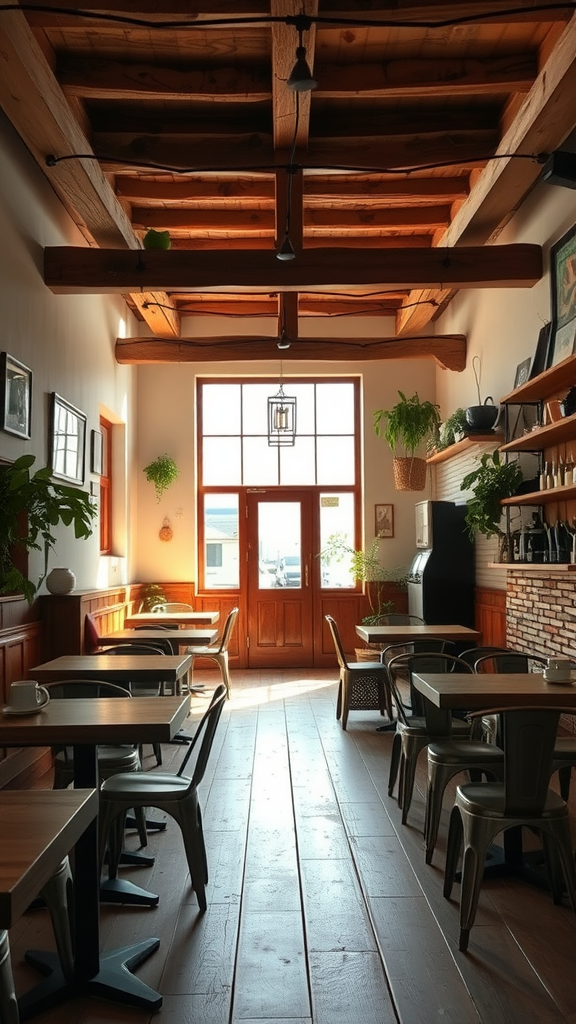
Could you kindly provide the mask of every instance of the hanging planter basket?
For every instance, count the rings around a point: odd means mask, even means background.
[[[425,489],[426,483],[426,479],[427,465],[424,459],[416,457],[395,457],[393,460],[393,466],[395,489],[399,491],[421,491]]]

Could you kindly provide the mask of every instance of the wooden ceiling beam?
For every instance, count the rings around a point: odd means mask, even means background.
[[[306,147],[308,142],[311,98],[310,91],[297,93],[287,88],[286,84],[295,62],[298,36],[293,26],[277,23],[271,27],[272,100],[273,146],[275,151]],[[302,0],[270,0],[270,14],[275,17],[296,16],[302,12]],[[313,72],[316,31],[314,25],[304,36],[303,40],[309,67]],[[318,14],[318,0],[308,0],[305,14],[312,16]]]
[[[211,103],[258,103],[271,99],[270,69],[266,66],[236,67],[185,70],[156,63],[149,64],[90,59],[61,56],[58,60],[56,75],[66,95],[91,100],[119,100],[126,102],[138,100],[173,101],[205,101]],[[294,28],[290,32],[294,41]]]
[[[534,53],[493,58],[456,60],[448,58],[385,60],[377,64],[363,64],[346,66],[318,64],[316,70],[318,83],[314,98],[347,99],[381,98],[388,99],[401,98],[412,99],[421,98],[493,95],[499,92],[504,93],[527,92],[538,74],[537,57]]]
[[[500,144],[499,149],[503,154],[528,154],[551,153],[560,147],[574,127],[574,109],[573,98],[576,93],[576,15],[572,15],[554,50],[552,58],[544,66]],[[513,215],[541,175],[541,165],[535,161],[507,155],[489,163],[476,181],[473,193],[461,206],[440,242],[448,246],[485,244],[492,240]],[[397,333],[404,334],[424,328],[422,307],[412,307],[398,313]],[[421,300],[421,292],[415,289],[406,300],[406,307]],[[446,300],[437,296],[438,306]]]
[[[468,287],[530,287],[542,277],[542,252],[540,246],[531,244],[513,244],[484,247],[462,247],[451,250],[429,249],[382,249],[379,253],[328,249],[303,250],[295,260],[279,261],[269,253],[256,251],[239,253],[146,250],[137,252],[69,247],[49,247],[44,250],[44,278],[46,285],[57,294],[123,293],[138,290],[219,291],[230,288],[240,291],[268,290],[313,292],[330,287],[368,286],[374,284],[383,287]]]
[[[144,320],[156,336],[163,338],[179,338],[181,325],[180,315],[172,299],[165,292],[149,293],[143,293],[133,292],[131,298],[135,306],[141,314]]]
[[[274,209],[275,194],[273,177],[238,178],[233,181],[199,180],[192,177],[183,181],[158,181],[127,175],[116,175],[115,189],[117,196],[132,202],[146,201],[178,204],[185,203],[212,208],[234,208],[235,204],[251,204]]]
[[[135,230],[171,230],[188,232],[192,235],[207,235],[218,232],[230,236],[270,235],[274,233],[275,215],[273,210],[200,210],[148,207],[133,207],[131,219]],[[315,208],[307,211],[304,226],[304,236],[326,230],[344,235],[350,232],[359,234],[385,230],[417,230],[426,231],[446,227],[450,219],[450,206],[430,206],[387,209],[345,210],[322,210]]]
[[[282,352],[285,367],[292,360],[352,361],[370,361],[386,359],[432,359],[443,368],[461,372],[466,366],[466,337],[462,335],[443,335],[399,340],[392,338],[336,340],[332,338],[296,339],[292,343],[289,349]],[[236,360],[277,360],[280,354],[277,345],[278,338],[237,336],[222,338],[186,338],[179,341],[145,338],[117,339],[115,350],[116,359],[119,364],[148,364],[178,362],[228,362]]]

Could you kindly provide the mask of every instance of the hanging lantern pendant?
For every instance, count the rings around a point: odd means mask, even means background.
[[[281,380],[278,392],[274,397],[268,398],[268,446],[291,446],[295,445],[296,427],[296,398],[285,396],[283,388]]]

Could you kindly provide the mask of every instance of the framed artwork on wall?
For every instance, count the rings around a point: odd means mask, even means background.
[[[551,334],[552,325],[550,321],[540,328],[535,354],[530,372],[530,380],[537,376],[545,370],[548,364],[548,356]]]
[[[85,465],[86,415],[55,393],[52,394],[50,453],[50,465],[53,476],[70,483],[80,484],[84,483]]]
[[[377,504],[375,507],[375,529],[377,538],[394,538],[394,508],[393,504]]]
[[[548,368],[555,365],[574,353],[576,338],[576,224],[560,240],[551,247],[550,262],[552,321],[553,326],[547,362]]]
[[[1,425],[3,430],[25,439],[31,436],[32,371],[26,366],[7,353],[3,351],[0,355],[0,370],[2,394],[1,404],[2,410],[2,420]]]
[[[516,369],[514,384],[514,389],[525,383],[529,378],[530,368],[532,360],[530,357],[519,364]]]

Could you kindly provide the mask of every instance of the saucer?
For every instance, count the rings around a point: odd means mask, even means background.
[[[29,709],[21,710],[9,705],[4,706],[2,709],[2,713],[6,715],[24,716],[38,713],[47,705],[48,701],[43,704]]]
[[[552,684],[563,685],[572,685],[574,680],[571,674],[566,677],[557,678],[553,676],[548,676],[544,670],[543,676],[545,681]]]

